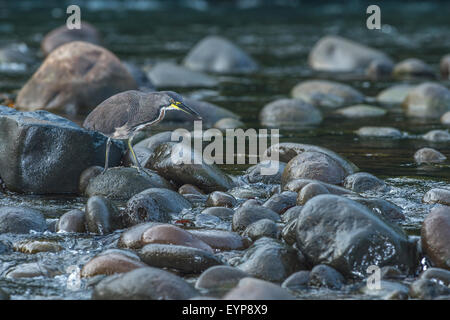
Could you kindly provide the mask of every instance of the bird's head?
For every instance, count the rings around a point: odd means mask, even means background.
[[[191,115],[195,117],[200,120],[203,118],[198,114],[198,112],[193,109],[185,104],[181,95],[171,91],[165,91],[164,93],[165,97],[165,101],[164,108],[167,110],[173,110],[182,111]]]

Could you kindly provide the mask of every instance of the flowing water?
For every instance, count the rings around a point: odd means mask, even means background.
[[[214,103],[240,115],[247,127],[259,129],[258,112],[265,104],[279,98],[288,97],[292,87],[300,81],[315,78],[335,79],[351,85],[370,97],[398,81],[372,81],[349,75],[336,75],[313,72],[307,66],[307,55],[316,41],[325,34],[338,34],[382,50],[397,60],[414,57],[424,60],[437,70],[440,58],[450,52],[450,4],[443,2],[404,5],[400,2],[382,5],[382,30],[369,31],[365,26],[365,6],[352,0],[343,5],[327,3],[318,7],[286,1],[284,6],[265,7],[264,1],[237,1],[232,5],[221,1],[213,8],[204,1],[184,1],[175,6],[173,1],[97,1],[70,1],[81,5],[82,19],[90,22],[102,31],[105,46],[125,61],[129,61],[141,66],[150,66],[159,61],[180,62],[191,47],[206,35],[217,34],[227,37],[249,52],[262,66],[256,74],[240,76],[217,76],[221,84],[215,89],[177,90],[182,94]],[[434,187],[449,188],[450,168],[448,163],[438,166],[419,166],[414,163],[413,156],[416,150],[424,146],[434,147],[450,158],[450,143],[430,144],[419,136],[433,129],[447,129],[437,121],[418,122],[405,117],[400,110],[392,109],[382,118],[363,120],[346,120],[328,117],[317,127],[302,129],[280,129],[280,141],[299,142],[327,147],[354,162],[360,169],[384,179],[391,188],[390,193],[377,195],[402,207],[407,218],[400,224],[411,234],[419,234],[421,224],[430,207],[420,202],[424,193]],[[0,286],[12,291],[14,299],[49,298],[89,298],[90,292],[84,281],[81,289],[67,289],[68,273],[66,269],[71,265],[82,266],[95,254],[113,245],[118,236],[66,235],[48,233],[13,236],[0,235],[0,239],[15,242],[24,239],[49,239],[62,245],[64,250],[57,253],[41,253],[30,255],[20,253],[0,254],[0,274],[19,263],[36,262],[61,267],[62,274],[51,279],[40,277],[31,279],[9,280],[0,277]],[[42,1],[19,1],[13,3],[0,3],[0,46],[12,43],[24,43],[37,59],[32,65],[10,64],[0,65],[0,93],[15,94],[40,64],[39,44],[46,32],[64,23],[66,18],[64,2]],[[9,194],[0,194],[0,205],[25,205],[43,211],[48,219],[55,219],[70,209],[83,207],[87,199],[81,197],[37,196]],[[364,125],[392,126],[404,132],[404,137],[397,139],[361,139],[353,132]],[[241,174],[247,166],[223,166],[228,173]],[[450,82],[442,82],[445,86],[450,86]]]

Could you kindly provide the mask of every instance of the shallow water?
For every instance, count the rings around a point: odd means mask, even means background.
[[[265,8],[262,1],[240,1],[247,7],[238,13],[222,2],[215,8],[209,7],[205,1],[186,1],[175,7],[172,1],[126,1],[70,1],[81,4],[82,18],[92,23],[102,31],[105,40],[103,44],[123,60],[133,62],[140,66],[149,65],[159,61],[173,61],[180,62],[190,48],[203,37],[210,34],[220,34],[234,41],[252,55],[262,66],[256,74],[241,76],[217,76],[221,83],[216,89],[177,90],[183,94],[211,102],[231,110],[240,115],[248,127],[260,128],[257,115],[265,104],[278,98],[287,97],[292,87],[300,81],[313,78],[337,79],[353,86],[368,96],[373,96],[383,89],[399,81],[370,81],[346,75],[317,74],[307,67],[307,56],[312,45],[325,34],[338,34],[383,50],[397,60],[412,57],[423,59],[437,70],[440,58],[450,51],[449,21],[450,4],[445,2],[406,5],[390,4],[382,8],[382,31],[370,31],[365,28],[365,7],[353,2],[346,6],[331,4],[315,7],[304,5]],[[430,166],[417,166],[413,160],[414,151],[424,146],[432,146],[450,158],[450,143],[432,144],[420,138],[421,134],[433,129],[446,129],[437,121],[419,122],[405,118],[399,110],[391,110],[385,117],[365,120],[345,120],[327,117],[320,126],[301,130],[280,129],[280,141],[299,142],[327,147],[354,162],[360,169],[384,178],[391,189],[389,193],[376,195],[393,202],[403,208],[406,219],[400,224],[411,234],[418,234],[422,220],[431,206],[420,203],[424,193],[434,187],[449,188],[450,165]],[[24,1],[13,4],[0,4],[0,45],[22,42],[38,57],[32,66],[18,65],[0,65],[0,93],[15,93],[39,65],[39,44],[44,34],[65,22],[64,6],[51,1],[42,2]],[[58,265],[64,270],[71,265],[82,266],[90,257],[112,245],[117,238],[117,233],[106,237],[94,236],[77,236],[50,233],[7,237],[12,242],[26,238],[51,239],[61,244],[65,249],[57,253],[41,253],[33,255],[18,253],[0,255],[0,275],[11,266],[24,262],[37,262]],[[0,286],[9,289],[15,299],[52,298],[89,298],[90,292],[83,281],[81,290],[71,290],[66,287],[68,273],[49,280],[40,278],[16,280],[0,279]],[[26,205],[42,211],[50,219],[54,219],[70,209],[83,207],[87,199],[79,197],[4,195],[0,193],[0,205]],[[378,125],[395,127],[406,133],[402,139],[361,139],[353,132],[364,125]],[[240,174],[247,166],[223,166],[228,173]],[[352,297],[344,294],[323,294],[321,298]]]

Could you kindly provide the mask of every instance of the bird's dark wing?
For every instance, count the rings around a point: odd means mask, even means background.
[[[93,130],[101,132],[107,135],[113,134],[116,128],[124,126],[129,121],[139,108],[139,100],[142,93],[132,90],[117,94],[104,101],[99,105],[88,115],[83,124],[83,127],[89,130]]]

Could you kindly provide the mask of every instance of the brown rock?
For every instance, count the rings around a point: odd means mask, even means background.
[[[436,267],[450,270],[450,207],[446,206],[440,206],[438,207],[434,207],[426,217],[422,225],[421,234],[423,251],[430,259]]]

